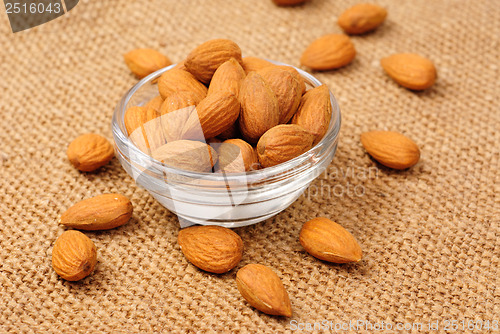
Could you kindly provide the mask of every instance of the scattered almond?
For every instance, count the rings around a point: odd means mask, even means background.
[[[326,261],[336,263],[340,263],[359,262],[362,257],[362,251],[356,239],[346,230],[340,225],[326,218],[319,217],[311,220],[305,223],[301,230],[299,239],[301,244],[308,253],[317,258]]]
[[[68,209],[60,218],[59,223],[65,226],[81,230],[106,230],[121,226],[129,221],[133,212],[133,206],[128,198],[119,194],[105,194],[89,198],[79,202]]]
[[[62,233],[55,242],[52,252],[52,264],[53,268],[58,275],[64,279],[70,281],[78,281],[88,276],[94,269],[97,262],[97,253],[95,245],[88,237],[79,231],[71,230]]]
[[[301,126],[307,130],[315,136],[314,144],[317,144],[324,136],[328,129],[332,114],[332,105],[330,99],[330,93],[326,85],[324,84],[308,91],[302,96],[299,107],[292,120],[292,124],[296,124]]]
[[[211,138],[216,136],[230,128],[233,123],[237,120],[240,113],[240,104],[234,93],[221,91],[212,93],[199,103],[195,110],[190,116],[183,128],[182,133],[182,138],[187,139],[203,140],[207,138]]]
[[[314,70],[318,70],[320,71],[340,68],[352,62],[356,55],[356,51],[349,37],[343,34],[330,34],[319,38],[311,43],[304,52],[300,60],[301,64]]]
[[[160,94],[163,99],[166,99],[168,96],[177,91],[185,91],[190,92],[196,95],[198,100],[202,100],[206,96],[207,92],[207,88],[200,82],[190,73],[184,70],[178,69],[171,69],[162,74],[158,82],[158,89]]]
[[[230,173],[250,171],[258,169],[259,165],[257,153],[252,146],[243,140],[239,139],[229,139],[220,144],[217,150],[219,162],[219,167],[222,171]]]
[[[339,26],[348,34],[362,34],[374,30],[384,22],[388,12],[382,7],[378,5],[369,3],[361,3],[363,4],[358,4],[348,9],[339,16],[338,21]]]
[[[420,151],[416,143],[401,133],[389,131],[372,131],[361,134],[361,143],[369,154],[376,160],[383,165],[395,169],[402,170],[413,166],[419,161],[420,155]]]
[[[250,143],[256,143],[259,139],[266,131],[279,123],[279,115],[278,102],[275,95],[270,87],[264,80],[261,75],[256,72],[250,72],[243,81],[240,92],[241,112],[239,120],[240,131],[245,139]]]
[[[232,58],[221,65],[215,72],[210,83],[208,90],[208,95],[209,95],[215,92],[228,92],[232,93],[237,97],[238,97],[241,84],[246,75],[245,72],[238,61]]]
[[[277,66],[269,66],[257,72],[259,73],[269,86],[275,95],[278,103],[279,117],[279,123],[281,124],[288,123],[298,109],[302,94],[302,89],[301,82],[297,80],[295,76],[289,71]]]
[[[241,63],[241,50],[237,44],[232,41],[225,39],[213,39],[202,44],[195,48],[187,57],[185,61],[185,68],[191,73],[200,81],[204,83],[209,83],[218,67],[232,58]]]
[[[152,152],[153,158],[169,166],[190,171],[201,172],[210,172],[217,161],[217,154],[215,150],[201,141],[181,140],[177,140],[168,143],[160,147]]]
[[[423,90],[432,86],[435,82],[437,75],[436,69],[433,63],[428,59],[416,54],[406,53],[394,54],[381,60],[381,65],[387,74],[395,81],[402,86],[414,90]]]
[[[292,124],[288,124],[284,125],[279,125],[272,128],[262,135],[257,145],[257,152],[260,164],[264,167],[271,167],[287,161],[296,157],[306,152],[312,148],[313,142],[315,137],[310,132],[298,125]]]
[[[142,78],[156,71],[168,66],[172,64],[169,58],[157,51],[152,49],[142,48],[144,49],[136,49],[131,51],[124,55],[124,59],[126,64],[129,68],[138,78]]]
[[[273,270],[266,266],[258,264],[249,264],[238,270],[236,277],[237,287],[243,297],[250,305],[267,314],[291,317],[292,313],[291,305],[288,294],[279,277]]]
[[[89,133],[91,134],[85,134],[78,137],[69,144],[67,151],[68,158],[75,168],[79,169],[80,171],[91,172],[107,164],[114,156],[114,151],[112,146],[107,139],[97,134]]]
[[[181,230],[178,235],[178,243],[184,256],[194,265],[199,268],[206,271],[219,274],[228,272],[236,266],[241,260],[243,253],[243,243],[239,235],[227,228],[216,226],[193,226]]]

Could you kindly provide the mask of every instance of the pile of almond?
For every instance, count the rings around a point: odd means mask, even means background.
[[[199,45],[178,65],[162,74],[158,81],[158,95],[142,106],[132,106],[126,111],[124,121],[129,136],[140,149],[167,165],[191,171],[206,172],[214,171],[243,172],[277,165],[299,156],[310,149],[322,139],[328,128],[332,113],[329,89],[324,85],[307,90],[303,78],[293,67],[275,65],[265,60],[252,57],[242,58],[241,51],[237,44],[229,40],[215,39]],[[156,68],[158,56],[151,56],[152,64],[147,64],[147,54],[156,52],[144,49],[126,55],[127,63],[138,77],[144,74],[143,68]]]

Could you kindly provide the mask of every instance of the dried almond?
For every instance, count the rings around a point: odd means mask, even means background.
[[[200,81],[204,83],[209,83],[218,67],[232,58],[241,63],[241,50],[237,44],[232,41],[225,39],[212,39],[200,45],[190,52],[185,61],[185,68],[191,73]]]
[[[361,3],[353,6],[345,11],[339,16],[338,21],[339,26],[348,34],[362,34],[374,30],[383,23],[387,15],[387,11],[382,7],[378,5],[369,3]]]
[[[238,124],[238,122],[235,122],[226,130],[222,132],[218,135],[218,137],[225,140],[226,139],[231,139],[236,138],[240,136]]]
[[[296,124],[301,126],[307,130],[315,136],[314,145],[318,143],[324,136],[328,129],[332,114],[332,107],[330,99],[330,93],[326,85],[324,84],[308,91],[302,96],[298,110],[292,119],[292,124]]]
[[[105,194],[89,198],[79,202],[68,209],[60,218],[59,223],[65,226],[81,230],[106,230],[121,226],[129,221],[133,212],[133,206],[128,198],[119,194]]]
[[[202,140],[214,137],[226,130],[230,128],[233,123],[237,120],[240,113],[240,104],[234,93],[221,91],[212,93],[199,103],[195,110],[190,116],[183,128],[182,133],[182,138],[187,139],[193,139]]]
[[[210,83],[208,90],[208,95],[215,92],[228,92],[232,93],[237,97],[238,97],[241,84],[246,75],[245,72],[238,61],[233,58],[231,59],[219,66],[219,68],[215,72]]]
[[[259,73],[273,91],[277,99],[279,112],[279,124],[287,123],[293,117],[299,106],[302,94],[302,87],[300,82],[296,79],[292,73],[278,66],[269,66],[257,72]]]
[[[306,251],[313,256],[322,260],[335,263],[340,263],[359,262],[362,257],[362,251],[356,239],[345,229],[340,225],[326,218],[318,217],[306,222],[301,229],[299,240]]]
[[[288,294],[282,282],[276,273],[269,267],[259,264],[249,264],[239,269],[236,276],[237,287],[243,297],[250,305],[267,314],[291,317],[292,313],[291,305]]]
[[[182,252],[189,262],[201,269],[210,272],[219,274],[228,272],[236,266],[241,260],[243,253],[243,242],[239,235],[227,228],[218,226],[193,226],[181,230],[178,235],[178,243]]]
[[[88,276],[95,268],[97,261],[97,253],[95,245],[86,235],[78,231],[70,230],[62,233],[55,242],[52,252],[52,266],[56,273],[64,279],[70,281],[78,281]]]
[[[416,143],[412,140],[400,133],[391,131],[372,131],[361,134],[361,143],[369,154],[376,160],[383,165],[395,169],[402,170],[413,166],[419,161],[420,155],[420,151]]]
[[[177,110],[192,106],[194,110],[194,108],[202,99],[196,94],[192,92],[186,91],[177,91],[168,96],[163,102],[161,106],[159,111],[161,115],[167,114]]]
[[[277,65],[277,67],[285,70],[291,73],[295,79],[299,82],[301,89],[301,94],[304,94],[306,91],[306,85],[304,79],[294,67],[285,65]]]
[[[300,155],[312,148],[314,137],[310,132],[298,125],[292,124],[282,124],[272,128],[262,135],[257,145],[257,152],[260,164],[264,167],[271,167],[287,161]]]
[[[124,59],[126,64],[129,68],[138,78],[142,78],[158,70],[168,66],[172,64],[169,58],[154,49],[143,48],[133,50],[124,55]]]
[[[293,6],[302,4],[311,0],[272,0],[276,5],[281,6]]]
[[[279,123],[279,114],[278,103],[275,95],[270,87],[264,80],[261,75],[256,72],[250,72],[243,81],[240,92],[241,111],[239,120],[240,130],[245,139],[250,143],[256,143],[263,134],[268,130]]]
[[[435,82],[437,75],[436,69],[433,63],[428,59],[416,54],[408,53],[401,53],[392,55],[381,60],[381,66],[392,79],[402,86],[414,90],[422,90],[431,87]]]
[[[191,92],[185,91],[177,91],[167,97],[160,108],[161,117],[160,118],[164,136],[167,142],[181,139],[182,134],[182,130],[192,112],[195,110],[195,106],[201,101],[197,95]]]
[[[160,110],[160,108],[164,100],[163,99],[159,94],[158,96],[157,96],[149,101],[144,106],[144,107],[149,108],[151,108],[157,111],[158,113]]]
[[[133,106],[128,109],[125,114],[124,119],[125,126],[128,134],[136,145],[144,152],[149,153],[149,149],[155,149],[165,143],[165,138],[163,135],[159,113],[153,108]]]
[[[274,64],[264,59],[256,57],[249,56],[247,57],[243,57],[242,60],[242,66],[244,70],[247,75],[251,72],[254,71],[258,71],[266,67],[271,66],[275,66]]]
[[[217,150],[219,162],[219,167],[222,171],[230,173],[233,172],[244,172],[258,169],[259,163],[257,153],[253,147],[242,139],[229,139],[220,144]]]
[[[201,172],[210,172],[217,161],[217,154],[215,150],[203,142],[187,140],[177,140],[168,143],[160,147],[152,152],[153,158],[169,166],[190,171]]]
[[[160,94],[163,99],[166,99],[168,96],[177,91],[186,91],[194,93],[198,98],[200,100],[206,96],[207,92],[207,88],[200,82],[190,73],[184,70],[178,69],[171,69],[162,74],[158,82],[158,89]]]
[[[91,134],[85,134],[78,137],[69,144],[67,151],[68,160],[73,164],[73,166],[81,171],[90,172],[95,170],[107,164],[114,156],[114,151],[112,146],[107,139],[97,134],[89,133]]]
[[[352,62],[356,55],[356,51],[349,37],[343,34],[330,34],[321,37],[311,43],[304,52],[300,60],[301,64],[306,66],[314,70],[318,70],[320,71],[340,68]]]

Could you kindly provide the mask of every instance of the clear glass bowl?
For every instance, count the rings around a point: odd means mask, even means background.
[[[340,110],[334,96],[330,93],[332,108],[332,116],[327,133],[319,143],[307,152],[291,160],[273,167],[242,173],[205,173],[182,170],[165,165],[140,150],[128,137],[124,122],[124,116],[127,109],[132,106],[144,105],[151,99],[158,95],[156,80],[162,74],[176,65],[172,65],[147,76],[130,89],[120,101],[117,106],[112,119],[112,128],[117,156],[123,167],[136,183],[144,188],[167,209],[177,214],[182,224],[187,222],[208,225],[217,225],[233,228],[257,223],[274,216],[288,207],[301,195],[314,179],[318,177],[330,164],[336,152],[341,121]],[[296,68],[309,87],[320,86],[321,82],[308,73]],[[280,62],[271,61],[276,64],[291,66]]]

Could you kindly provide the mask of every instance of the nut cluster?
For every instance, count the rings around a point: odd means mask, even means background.
[[[131,107],[126,111],[124,119],[126,129],[133,142],[143,151],[167,165],[187,170],[201,172],[219,171],[230,172],[242,172],[274,166],[294,158],[309,150],[322,139],[328,128],[332,113],[329,89],[324,85],[306,90],[306,84],[300,75],[293,67],[275,65],[265,60],[253,57],[242,58],[239,46],[230,40],[214,39],[199,45],[178,65],[162,74],[158,81],[158,95],[144,105]],[[144,57],[137,55],[137,61],[143,61]],[[133,63],[134,58],[128,57],[128,61]]]

